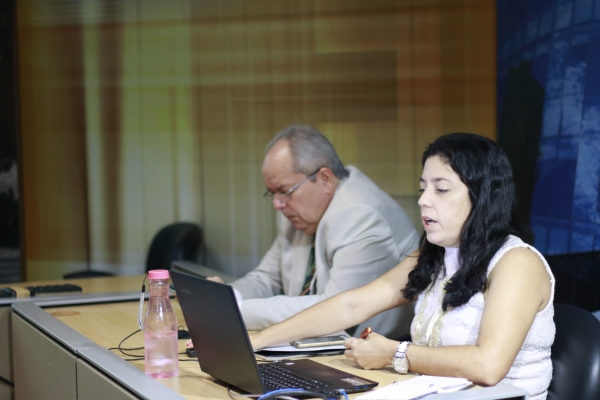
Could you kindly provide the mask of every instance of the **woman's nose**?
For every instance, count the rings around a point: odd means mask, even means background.
[[[427,191],[425,190],[424,189],[420,196],[418,201],[418,205],[422,207],[427,206],[430,204],[428,197]]]

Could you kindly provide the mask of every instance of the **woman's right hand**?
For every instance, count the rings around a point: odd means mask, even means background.
[[[366,339],[354,338],[345,339],[344,346],[346,347],[345,356],[349,358],[353,358],[356,363],[365,369],[377,369],[382,368],[390,364],[395,353],[398,342],[390,340],[379,334],[372,332]]]
[[[259,336],[260,332],[249,332],[249,338],[253,349],[256,350],[257,350],[262,348],[266,346],[261,346],[260,340]]]

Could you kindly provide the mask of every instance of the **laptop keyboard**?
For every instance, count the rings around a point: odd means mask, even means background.
[[[310,389],[321,388],[329,386],[324,382],[317,380],[309,380],[301,378],[293,374],[287,369],[275,364],[259,364],[259,369],[263,382],[268,386],[277,389]]]

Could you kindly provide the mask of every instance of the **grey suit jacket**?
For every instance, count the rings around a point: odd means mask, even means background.
[[[355,167],[348,167],[349,177],[341,181],[317,228],[315,240],[315,259],[316,267],[312,295],[299,296],[304,282],[312,237],[294,229],[292,225],[280,212],[277,217],[279,235],[256,269],[231,284],[243,295],[241,310],[248,329],[262,329],[281,321],[323,300],[347,290],[362,286],[386,272],[418,247],[419,236],[409,218],[400,206]],[[356,330],[357,334],[366,326],[371,326],[375,332],[391,337],[410,332],[410,324],[414,315],[413,306],[408,305],[383,312],[367,321]]]

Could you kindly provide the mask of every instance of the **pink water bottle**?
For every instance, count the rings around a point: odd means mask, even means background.
[[[169,296],[169,270],[153,270],[148,272],[150,297],[144,321],[145,372],[147,374],[155,378],[166,378],[179,375],[177,323],[175,314],[172,307]]]

